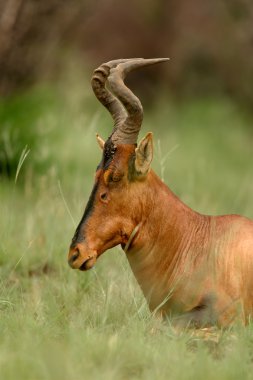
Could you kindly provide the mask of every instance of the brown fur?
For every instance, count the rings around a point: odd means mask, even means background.
[[[69,262],[72,268],[89,269],[94,265],[98,256],[108,249],[120,244],[124,248],[137,224],[139,228],[132,241],[126,255],[135,276],[146,298],[151,310],[175,318],[177,322],[185,324],[192,323],[196,326],[218,325],[225,326],[232,322],[237,316],[246,324],[253,311],[253,221],[237,215],[230,215],[214,217],[202,215],[194,211],[180,201],[151,169],[147,173],[136,171],[136,150],[134,145],[119,145],[108,168],[99,168],[96,175],[97,190],[92,211],[85,221],[79,225],[77,233],[84,239],[73,241],[69,254]]]

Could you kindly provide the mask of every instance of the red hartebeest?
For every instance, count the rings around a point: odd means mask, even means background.
[[[108,249],[120,244],[125,251],[128,261],[152,311],[158,310],[164,315],[177,315],[181,321],[199,326],[218,324],[224,326],[230,323],[238,316],[246,323],[253,312],[253,221],[239,215],[208,216],[197,213],[181,202],[150,168],[153,155],[152,133],[148,133],[137,146],[137,140],[143,117],[143,111],[140,101],[124,84],[125,75],[136,68],[165,61],[168,59],[139,59],[115,60],[101,65],[94,73],[92,80],[92,87],[97,98],[110,112],[114,121],[114,130],[105,143],[98,135],[98,142],[103,151],[103,156],[96,172],[95,183],[83,216],[77,228],[71,244],[68,259],[70,266],[75,269],[86,270],[92,268],[98,257]]]

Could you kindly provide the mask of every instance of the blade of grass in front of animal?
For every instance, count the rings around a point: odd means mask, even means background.
[[[130,245],[138,231],[140,227],[140,224],[138,224],[134,229],[131,234],[127,243],[124,250],[125,252],[126,254],[128,250]]]
[[[30,151],[30,149],[27,149],[27,145],[26,145],[21,154],[18,164],[15,177],[15,185],[17,182],[17,180],[21,169],[24,162]]]

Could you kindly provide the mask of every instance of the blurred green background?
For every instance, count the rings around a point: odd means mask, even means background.
[[[171,61],[167,64],[141,70],[130,77],[128,82],[143,100],[146,111],[159,103],[162,96],[166,98],[165,107],[169,107],[172,103],[176,105],[198,99],[217,99],[217,103],[224,98],[240,108],[242,112],[252,113],[253,105],[253,4],[251,0],[190,0],[143,0],[126,2],[122,0],[78,1],[47,0],[43,1],[27,0],[7,0],[0,3],[0,92],[1,96],[0,109],[0,173],[12,176],[16,173],[16,169],[21,153],[26,146],[33,151],[30,159],[38,170],[48,164],[46,148],[37,143],[44,138],[51,138],[48,123],[38,126],[39,121],[50,111],[62,114],[64,111],[70,119],[74,106],[91,117],[98,107],[90,90],[89,79],[94,68],[105,61],[121,57],[170,57]],[[62,131],[58,126],[54,128],[55,136]],[[45,149],[41,153],[36,149]],[[80,92],[78,100],[76,92]]]
[[[215,99],[226,98],[244,111],[252,114],[253,104],[253,5],[251,0],[204,0],[185,1],[143,0],[126,2],[122,0],[78,1],[46,0],[42,2],[31,0],[7,0],[0,3],[0,123],[1,128],[0,141],[0,173],[11,176],[15,172],[21,153],[26,146],[30,149],[39,150],[38,141],[49,136],[48,123],[38,126],[38,122],[49,110],[62,113],[63,108],[69,119],[74,105],[92,116],[96,106],[88,83],[93,69],[103,62],[120,57],[170,57],[171,61],[167,64],[149,68],[133,74],[128,83],[136,90],[143,100],[146,110],[159,103],[163,95],[167,100],[166,108],[172,103],[179,104],[197,99]],[[39,169],[47,163],[47,153],[45,148],[43,153],[33,154],[31,160]],[[78,90],[82,99],[76,99]],[[57,125],[54,134],[60,133]]]
[[[144,121],[140,136],[149,131],[154,132],[155,146],[154,169],[183,201],[198,211],[209,214],[238,213],[253,218],[253,2],[249,0],[138,0],[65,1],[59,0],[5,0],[0,3],[0,332],[0,379],[100,379],[102,374],[104,379],[252,379],[253,325],[244,330],[239,327],[198,335],[190,331],[177,332],[171,326],[155,319],[149,312],[144,299],[120,249],[116,248],[102,256],[94,270],[82,274],[69,269],[66,261],[69,243],[82,214],[93,184],[94,172],[102,154],[95,141],[96,131],[106,138],[111,133],[112,121],[109,114],[97,101],[91,90],[90,81],[93,70],[103,62],[119,57],[171,57],[169,62],[132,73],[126,82],[140,98],[144,107]]]

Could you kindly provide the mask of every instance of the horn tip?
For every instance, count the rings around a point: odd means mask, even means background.
[[[153,61],[154,63],[165,62],[169,61],[171,59],[169,58],[154,58],[152,59],[147,59],[147,61]]]

